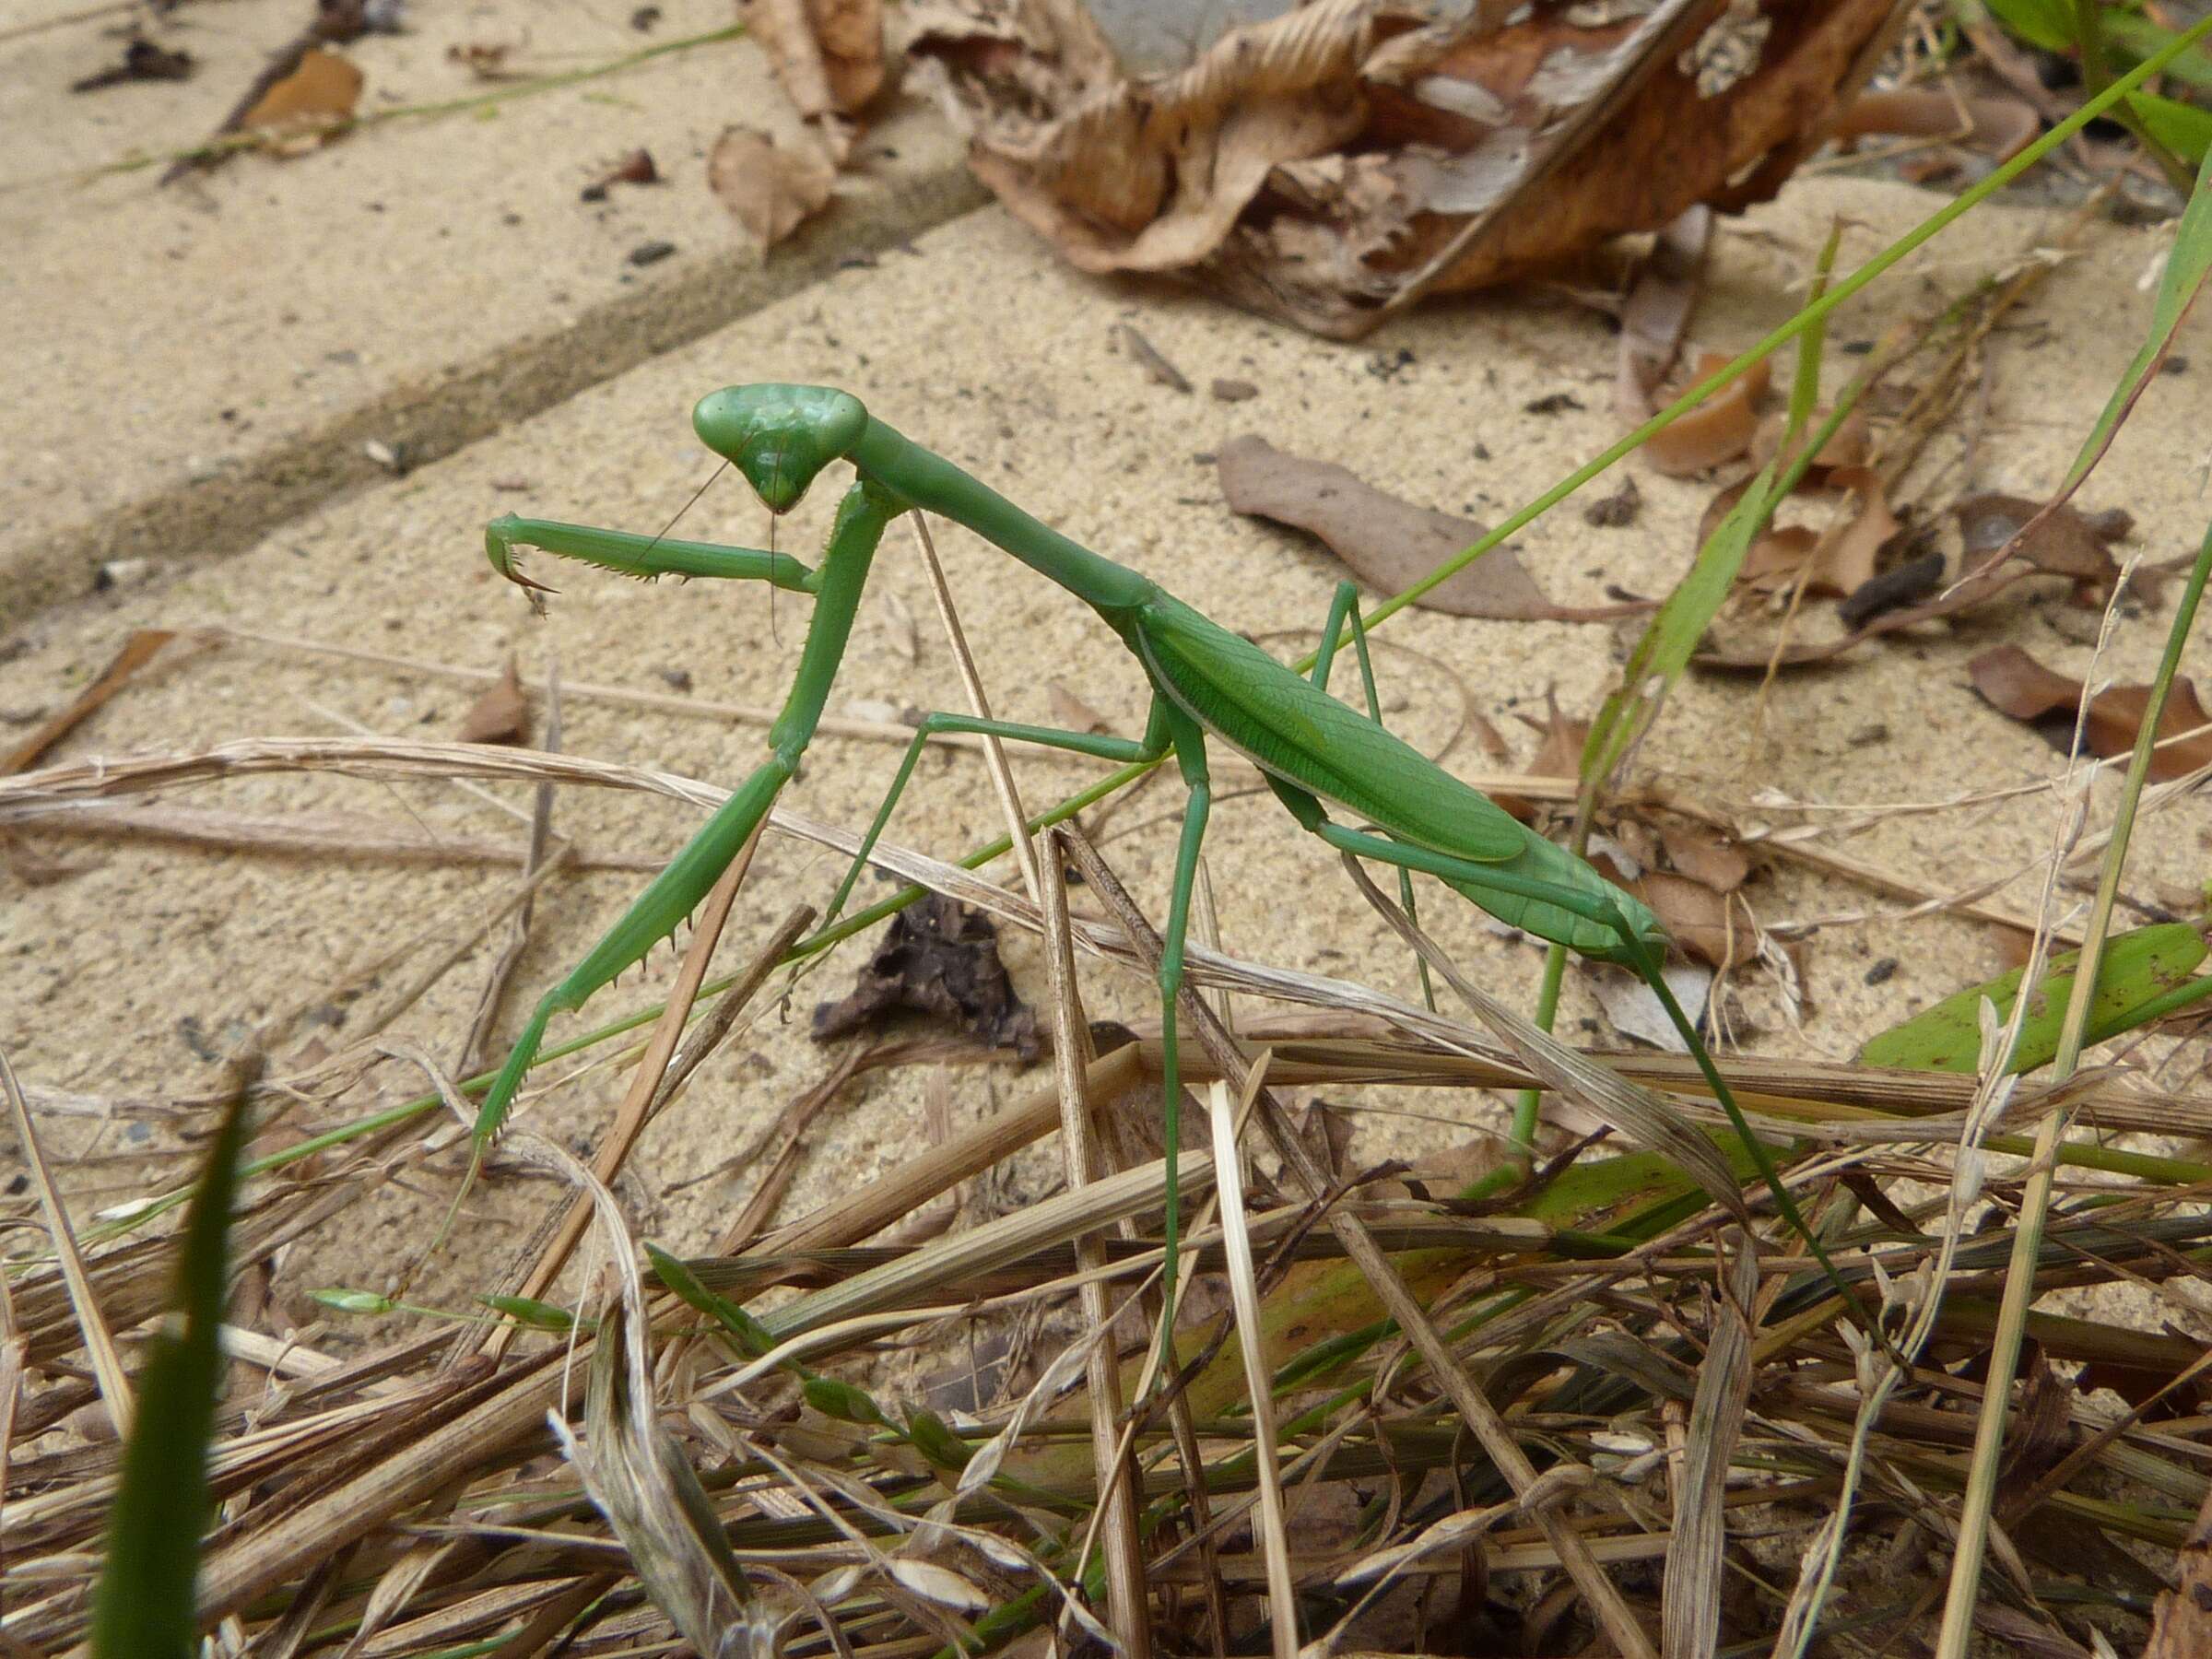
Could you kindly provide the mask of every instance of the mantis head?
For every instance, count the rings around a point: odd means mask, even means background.
[[[771,512],[782,514],[796,505],[824,466],[848,453],[865,431],[869,418],[858,398],[830,388],[765,383],[721,389],[700,400],[693,412],[693,427],[703,444],[739,468]]]

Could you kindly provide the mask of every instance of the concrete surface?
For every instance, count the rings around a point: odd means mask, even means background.
[[[1227,512],[1208,457],[1230,436],[1253,431],[1429,504],[1500,514],[1612,438],[1613,339],[1601,319],[1563,301],[1530,294],[1430,309],[1355,348],[1302,338],[1191,295],[1085,280],[991,209],[956,220],[393,481],[297,515],[242,556],[50,607],[17,629],[0,663],[0,707],[12,720],[63,702],[135,627],[217,621],[482,668],[517,653],[524,671],[659,690],[687,673],[695,697],[774,707],[805,633],[805,606],[754,590],[638,585],[540,559],[536,571],[563,589],[545,624],[482,564],[480,525],[506,510],[644,530],[665,525],[712,469],[685,419],[701,392],[739,378],[834,382],[1072,535],[1146,571],[1287,657],[1312,641],[1336,572],[1311,545]],[[480,910],[512,884],[508,870],[304,859],[44,837],[39,849],[83,867],[41,887],[0,873],[0,1036],[27,1081],[96,1093],[196,1091],[215,1074],[198,1049],[298,1001],[433,922]],[[1974,697],[1966,661],[2007,638],[2065,669],[2084,663],[2052,597],[1779,682],[1757,722],[1754,685],[1693,677],[1668,708],[1641,762],[1683,789],[1741,806],[1767,788],[1831,804],[1928,801],[2052,777],[2056,757]],[[2138,335],[2159,232],[2107,228],[1994,342],[1970,474],[1978,484],[2036,490],[2058,476]],[[233,736],[333,733],[342,717],[384,733],[450,736],[472,693],[408,673],[228,646],[147,677],[76,735],[55,758],[194,748]],[[621,1189],[641,1230],[677,1249],[700,1243],[735,1212],[750,1178],[717,1170],[830,1065],[803,1036],[812,1003],[842,991],[859,957],[850,949],[741,1033],[642,1146]],[[1465,694],[1528,761],[1546,690],[1587,714],[1617,674],[1626,639],[1608,627],[1484,623],[1410,611],[1377,637],[1390,721],[1416,745],[1441,747]],[[1240,954],[1411,991],[1412,968],[1322,850],[1263,794],[1221,802],[1207,845],[1224,944]],[[2005,966],[1988,927],[1939,917],[1827,929],[1806,943],[1801,1023],[1763,973],[1744,975],[1744,1029],[1759,1050],[1840,1057],[1912,1008]],[[963,532],[938,537],[996,712],[1051,723],[1055,681],[1132,733],[1144,713],[1142,681],[1096,619]],[[1811,179],[1722,237],[1697,339],[1733,349],[1785,316],[1835,216],[1854,263],[1925,213],[1931,198],[1896,186]],[[1608,584],[1658,594],[1682,571],[1712,488],[1637,472],[1646,508],[1631,529],[1592,529],[1572,503],[1520,538],[1526,563],[1563,603],[1601,604]],[[2085,499],[2130,508],[2152,558],[2186,551],[2200,534],[2204,376],[2191,373],[2154,383]],[[830,710],[963,706],[904,531],[888,537]],[[1891,818],[1847,843],[1857,856],[1944,889],[2026,863],[2049,842],[2053,801],[2035,793],[1965,811]],[[512,823],[453,787],[287,777],[198,791],[193,804],[258,811],[344,810],[372,825],[511,835]],[[817,1124],[786,1217],[876,1176],[921,1143],[921,1079],[874,1077]],[[733,783],[762,755],[759,727],[571,702],[566,747]],[[2037,215],[1990,210],[1837,319],[1836,340],[1862,339],[1966,289],[2048,230]],[[357,1282],[410,1256],[448,1193],[392,1185],[300,1253],[288,1283]],[[503,1030],[628,903],[642,878],[613,873],[553,882]],[[997,830],[997,812],[972,756],[931,757],[891,829],[895,840],[952,856]],[[1397,1090],[1363,1100],[1356,1157],[1427,1157],[1484,1125],[1470,1097]],[[587,847],[666,853],[697,818],[644,798],[575,790],[559,799],[557,828]],[[847,825],[865,820],[895,759],[885,744],[823,737],[787,803]],[[731,964],[797,900],[823,900],[839,870],[825,854],[771,839],[722,947]],[[144,1125],[51,1122],[92,1204],[146,1189]],[[1163,784],[1112,818],[1108,850],[1147,904],[1163,900],[1179,803]],[[2201,801],[2145,821],[2129,887],[2150,895],[2197,881],[2210,820]],[[1483,982],[1534,994],[1540,952],[1494,936],[1466,907],[1431,902],[1426,919]],[[489,950],[442,981],[397,1028],[450,1061],[477,999]],[[1867,892],[1783,868],[1751,892],[1764,919],[1888,907]],[[485,1197],[465,1274],[494,1259],[548,1191],[511,1178]],[[537,1121],[586,1147],[620,1093],[620,1077],[598,1074],[539,1106]],[[725,477],[684,518],[683,534],[760,545],[766,516]],[[2147,678],[2166,627],[2161,606],[2125,617],[2110,664],[2119,678]],[[1202,391],[1183,397],[1155,384],[1115,341],[1133,324]],[[1092,775],[1085,763],[1016,752],[1016,770],[1034,803]],[[566,1035],[653,999],[666,957],[557,1030]],[[1095,1016],[1145,1013],[1148,988],[1096,972],[1087,988]],[[962,1121],[1020,1082],[969,1070],[952,1083]],[[824,488],[775,534],[785,547],[813,545],[836,495]],[[1602,1036],[1586,975],[1571,974],[1563,1030]],[[1037,951],[1022,938],[1006,946],[1019,985],[1041,995]],[[1216,375],[1254,382],[1256,399],[1225,406],[1203,392]],[[417,1092],[416,1074],[386,1067],[380,1101]],[[1449,763],[1471,771],[1492,764],[1465,740]],[[1030,1165],[1008,1191],[1039,1191],[1050,1173]],[[1540,415],[1527,406],[1563,392],[1580,406]],[[1936,465],[1969,465],[1947,437]]]
[[[124,12],[31,0],[0,35],[0,354],[10,385],[0,421],[0,622],[85,590],[102,560],[146,558],[170,565],[237,550],[335,492],[390,477],[364,448],[374,441],[415,465],[814,281],[840,259],[876,253],[981,200],[947,130],[915,101],[893,101],[841,182],[833,207],[764,260],[704,184],[707,148],[732,122],[789,134],[796,124],[751,42],[726,41],[479,112],[374,124],[308,157],[235,156],[218,171],[161,187],[159,162],[123,172],[98,170],[198,145],[313,11],[303,0],[249,0],[181,7],[154,37],[199,59],[194,78],[71,94],[71,83],[120,59]],[[651,33],[631,28],[629,4],[551,6],[488,0],[466,6],[415,6],[406,35],[371,35],[343,49],[365,75],[362,113],[501,90],[447,56],[458,45],[508,46],[507,69],[531,76],[574,72],[730,24],[727,0],[664,0]],[[579,192],[639,146],[652,152],[665,183],[613,186],[603,204],[580,202]],[[655,241],[676,252],[641,267],[629,256]]]

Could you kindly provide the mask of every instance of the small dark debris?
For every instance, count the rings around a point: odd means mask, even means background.
[[[126,42],[123,62],[71,83],[72,93],[84,93],[130,82],[182,81],[190,77],[196,68],[195,60],[188,51],[167,49],[135,35]]]
[[[1619,488],[1612,495],[1593,502],[1584,508],[1584,521],[1595,527],[1623,527],[1632,524],[1640,514],[1641,501],[1641,493],[1633,477],[1624,477]]]
[[[584,202],[598,202],[606,200],[611,186],[618,183],[650,185],[663,182],[653,158],[645,148],[640,147],[630,152],[597,181],[587,186],[579,194]]]
[[[694,685],[693,676],[688,668],[678,667],[666,667],[657,671],[660,677],[673,690],[687,694],[692,691]]]
[[[663,18],[663,8],[657,5],[643,5],[635,8],[630,15],[629,21],[633,30],[642,33],[650,33]]]
[[[634,267],[643,267],[665,259],[678,252],[675,243],[663,240],[653,240],[642,243],[632,249],[627,256],[627,263]]]
[[[1476,460],[1488,462],[1492,459],[1491,453],[1484,443],[1478,441],[1474,445],[1473,455]]]
[[[854,269],[876,269],[880,262],[876,255],[867,253],[852,253],[839,258],[835,268],[841,271]]]
[[[1876,721],[1865,724],[1854,730],[1847,740],[1852,747],[1862,747],[1888,741],[1891,735],[1890,729],[1885,722]]]
[[[1839,602],[1838,614],[1846,626],[1857,629],[1882,613],[1913,604],[1934,593],[1942,584],[1947,562],[1942,552],[1929,552],[1877,574]]]
[[[2159,372],[2164,375],[2180,376],[2187,373],[2190,366],[2190,359],[2187,356],[2180,354],[2170,354],[2160,365]]]
[[[1900,965],[1899,959],[1892,957],[1883,957],[1868,967],[1864,975],[1864,982],[1869,986],[1877,986],[1886,982],[1893,977]]]
[[[1116,333],[1127,351],[1140,365],[1154,382],[1183,394],[1188,394],[1194,390],[1188,379],[1133,325],[1125,323],[1117,325]]]
[[[1603,591],[1606,597],[1612,602],[1621,604],[1641,604],[1646,602],[1646,596],[1633,591],[1618,582],[1606,583]]]
[[[1038,1053],[1035,1016],[1017,998],[997,951],[995,929],[987,917],[939,894],[929,894],[897,915],[875,957],[858,972],[852,993],[841,1000],[816,1006],[811,1031],[816,1041],[830,1041],[902,1012],[916,1012],[952,1025],[993,1047],[1012,1048],[1027,1059]]]
[[[515,477],[506,477],[493,480],[491,487],[496,491],[513,493],[529,491],[535,487],[528,479]]]
[[[214,1046],[207,1037],[198,1016],[187,1015],[178,1018],[176,1029],[183,1041],[196,1057],[205,1063],[216,1063],[222,1059],[222,1055]]]
[[[1242,402],[1257,396],[1259,388],[1251,382],[1239,379],[1215,378],[1210,384],[1211,394],[1216,400],[1227,403]]]
[[[18,1171],[10,1177],[6,1187],[6,1195],[11,1197],[22,1194],[29,1187],[29,1179],[26,1172]]]
[[[1207,466],[1212,466],[1218,465],[1218,455],[1212,452],[1194,452],[1192,457],[1194,464]]]
[[[1524,411],[1532,415],[1549,416],[1571,411],[1582,411],[1586,407],[1573,393],[1560,392],[1545,395],[1524,404]]]
[[[1876,349],[1876,341],[1869,339],[1856,339],[1845,342],[1838,348],[1844,354],[1853,356],[1868,356]]]
[[[1378,352],[1370,356],[1365,364],[1366,372],[1372,377],[1386,381],[1393,380],[1404,370],[1416,362],[1416,355],[1408,348],[1402,347],[1391,352]]]

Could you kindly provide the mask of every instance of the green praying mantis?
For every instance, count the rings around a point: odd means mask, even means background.
[[[478,1158],[496,1134],[555,1014],[574,1011],[684,923],[746,844],[797,771],[830,694],[883,531],[902,512],[929,511],[966,526],[1091,607],[1130,651],[1152,688],[1149,717],[1139,739],[935,712],[924,717],[824,920],[835,922],[931,738],[970,733],[1125,763],[1175,759],[1187,793],[1159,965],[1167,1183],[1163,1300],[1172,1309],[1180,1220],[1175,1170],[1181,1088],[1176,1016],[1194,883],[1212,799],[1206,749],[1211,738],[1246,757],[1299,825],[1341,853],[1434,877],[1500,920],[1585,956],[1631,968],[1653,988],[1695,1053],[1793,1227],[1809,1240],[1801,1217],[1659,971],[1667,935],[1650,909],[1389,732],[1381,723],[1352,584],[1337,589],[1310,679],[1172,596],[1148,577],[1092,552],[1042,524],[950,462],[902,436],[842,390],[759,383],[712,392],[695,406],[692,425],[705,446],[739,470],[771,513],[787,513],[831,463],[848,461],[854,471],[818,567],[781,553],[680,541],[506,514],[486,528],[492,567],[538,597],[549,590],[520,571],[515,552],[524,546],[641,579],[665,575],[754,581],[813,597],[816,606],[791,692],[766,736],[770,753],[575,969],[541,999],[484,1099],[474,1135]],[[1371,712],[1363,716],[1327,692],[1330,667],[1348,618]],[[1331,806],[1355,816],[1364,828],[1336,822]]]

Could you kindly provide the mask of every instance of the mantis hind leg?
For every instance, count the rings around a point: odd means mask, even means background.
[[[1371,719],[1379,726],[1384,725],[1364,621],[1359,610],[1359,591],[1356,584],[1347,580],[1336,584],[1312,673],[1312,684],[1325,691],[1333,664],[1347,618]],[[1400,901],[1409,919],[1418,921],[1410,871],[1401,865],[1397,870]],[[1416,961],[1424,1004],[1433,1013],[1438,1009],[1428,963]]]
[[[1181,1223],[1179,1172],[1181,1088],[1177,1006],[1184,975],[1189,919],[1200,853],[1210,813],[1211,787],[1203,731],[1192,718],[1162,699],[1156,706],[1156,719],[1174,746],[1187,795],[1158,976],[1162,1009],[1163,1130],[1166,1184],[1163,1233],[1162,1334],[1163,1377],[1171,1377],[1176,1362],[1173,1342]]]

